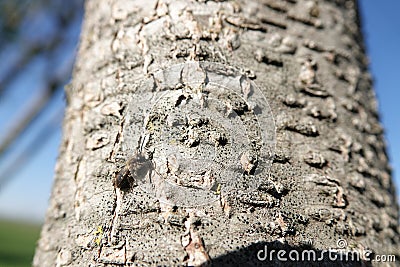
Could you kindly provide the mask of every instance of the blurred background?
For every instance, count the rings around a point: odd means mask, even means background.
[[[63,86],[69,81],[79,38],[83,14],[83,0],[0,0],[0,266],[29,266],[32,259],[35,246],[44,217],[51,190],[54,169],[61,137],[61,128],[64,106]],[[398,15],[400,8],[400,1],[394,0],[377,1],[373,0],[359,0],[367,50],[371,63],[370,67],[375,80],[375,88],[380,105],[381,118],[385,128],[389,154],[396,186],[400,190],[400,139],[398,135],[400,128],[400,109],[397,101],[400,96],[400,52],[400,19]]]
[[[69,81],[77,47],[83,14],[83,0],[0,0],[0,266],[30,266],[49,197],[61,134],[61,125],[65,102],[63,98],[63,86]]]

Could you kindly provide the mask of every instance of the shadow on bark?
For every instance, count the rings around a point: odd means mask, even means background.
[[[212,266],[224,267],[231,266],[249,267],[258,266],[364,266],[372,266],[371,262],[363,260],[357,258],[356,252],[352,250],[331,250],[330,252],[316,249],[309,245],[301,246],[292,246],[276,242],[261,242],[237,250],[222,256],[212,259]],[[367,257],[373,258],[374,254],[371,254]]]

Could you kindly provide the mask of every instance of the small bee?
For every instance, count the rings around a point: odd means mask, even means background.
[[[143,184],[147,175],[151,173],[154,168],[151,160],[146,154],[137,152],[127,161],[125,165],[116,175],[114,181],[114,186],[119,188],[123,190],[126,190],[130,188],[138,181],[142,180]]]

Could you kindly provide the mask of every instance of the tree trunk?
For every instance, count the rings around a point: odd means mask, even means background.
[[[351,0],[311,1],[294,0],[232,1],[96,1],[86,2],[86,14],[72,84],[66,88],[67,101],[63,137],[50,204],[34,260],[34,266],[103,266],[108,265],[149,266],[204,266],[211,263],[215,266],[264,266],[284,264],[276,253],[264,260],[262,256],[274,250],[299,251],[312,250],[321,255],[324,249],[337,248],[359,252],[365,261],[332,262],[327,256],[322,262],[299,262],[305,265],[367,264],[374,254],[399,255],[399,215],[375,99],[360,32],[356,2]]]

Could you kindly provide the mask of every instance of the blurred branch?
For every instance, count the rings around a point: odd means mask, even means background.
[[[33,58],[39,54],[47,50],[47,47],[33,46],[32,46],[27,49],[28,50],[22,51],[21,50],[21,54],[15,64],[12,65],[8,70],[3,79],[0,80],[0,96],[7,88],[10,82],[12,82],[15,78],[20,72],[30,61]],[[56,42],[58,43],[61,41],[56,38],[52,43],[52,47],[56,47]]]
[[[60,85],[62,85],[64,81],[50,81],[47,89],[43,95],[32,103],[30,109],[25,113],[24,117],[15,124],[8,132],[8,133],[0,144],[0,157],[6,151],[13,142],[29,128],[42,113],[44,109],[51,99],[55,93],[57,89],[62,88]]]
[[[0,25],[2,32],[1,31],[2,38],[0,38],[0,46],[5,42],[13,37],[17,34],[18,28],[24,16],[23,15],[29,7],[32,7],[33,1],[27,0],[16,0],[12,1],[0,1]]]
[[[4,78],[0,79],[0,96],[8,87],[9,83],[13,81],[23,68],[36,56],[40,54],[50,54],[54,51],[65,41],[62,33],[67,29],[69,25],[73,23],[79,13],[79,6],[75,5],[71,5],[71,6],[68,10],[64,10],[58,14],[58,24],[59,26],[58,33],[52,36],[48,36],[51,38],[46,39],[42,42],[34,43],[23,44],[24,49],[21,50],[18,58],[15,63],[10,66],[4,76]],[[43,4],[46,4],[46,1],[43,1]],[[28,2],[24,2],[25,4]],[[14,26],[16,27],[20,25]]]
[[[41,128],[39,133],[35,137],[23,151],[17,155],[17,156],[5,169],[0,175],[0,192],[4,187],[13,177],[26,163],[32,156],[34,154],[42,147],[44,142],[46,142],[53,133],[58,129],[59,123],[62,119],[63,113],[63,108],[59,107],[57,111],[53,113],[53,115],[50,120],[46,124],[46,125]]]
[[[63,110],[59,106],[56,110],[48,108],[55,97],[56,93],[62,90],[71,73],[72,61],[65,65],[65,57],[60,57],[59,54],[73,53],[74,42],[78,43],[75,30],[79,26],[83,13],[83,0],[73,0],[69,1],[59,0],[17,0],[4,2],[0,0],[0,51],[8,51],[3,48],[12,47],[16,55],[5,52],[5,58],[2,63],[8,68],[3,68],[0,79],[0,96],[11,87],[13,82],[19,79],[19,74],[27,69],[27,66],[39,56],[44,57],[47,63],[47,70],[44,80],[45,88],[37,92],[33,99],[23,99],[28,102],[22,115],[16,119],[0,141],[0,159],[6,158],[4,171],[0,175],[0,190],[23,165],[41,148],[43,144],[56,129],[55,124],[59,122]],[[50,113],[52,120],[40,128],[39,132],[27,146],[13,158],[8,157],[6,152],[36,123],[45,112]],[[66,51],[65,44],[72,43],[72,49],[69,45]]]

